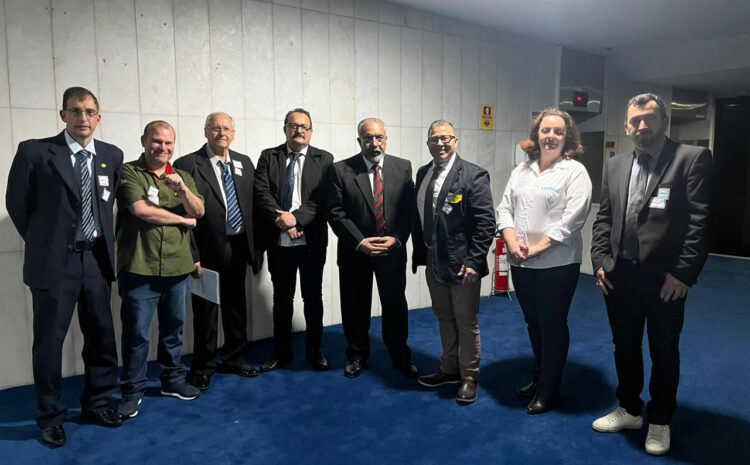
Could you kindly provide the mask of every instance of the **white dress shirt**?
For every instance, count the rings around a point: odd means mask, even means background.
[[[499,232],[508,227],[514,228],[520,244],[530,246],[539,242],[545,235],[558,243],[540,254],[521,263],[514,263],[512,256],[507,257],[513,265],[530,268],[547,268],[582,262],[582,239],[581,230],[586,220],[591,205],[592,185],[585,167],[578,161],[562,157],[541,173],[537,161],[527,161],[519,165],[514,169],[508,182],[501,202],[496,209],[496,218]]]
[[[216,176],[225,207],[225,222],[228,212],[226,195],[223,177],[223,168],[218,167],[218,163],[224,163],[221,159],[212,152],[208,145],[206,145],[206,152],[209,157],[211,165]],[[237,234],[229,225],[227,221],[226,230],[227,235]],[[226,163],[233,163],[228,152],[226,158]],[[241,171],[238,174],[235,166],[235,174],[240,175]]]
[[[290,212],[299,209],[302,203],[301,196],[301,177],[309,145],[297,152],[301,155],[297,158],[296,163],[294,185],[292,195],[292,203],[290,208]],[[288,247],[306,245],[306,239],[304,235],[296,239],[291,239],[286,231],[281,231],[277,245],[284,247]],[[288,157],[285,165],[287,169],[291,161],[291,157]],[[289,154],[294,152],[287,144],[287,150]],[[286,169],[284,172],[284,179],[286,175]]]

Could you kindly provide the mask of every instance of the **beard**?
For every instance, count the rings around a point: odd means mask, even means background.
[[[379,164],[383,157],[383,152],[378,149],[376,149],[372,151],[364,154],[365,158],[372,163]]]

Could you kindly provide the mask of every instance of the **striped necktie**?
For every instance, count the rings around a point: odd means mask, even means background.
[[[243,220],[238,201],[234,182],[229,163],[223,163],[219,160],[218,165],[222,170],[222,178],[225,191],[227,207],[227,223],[232,230],[238,233],[243,230]]]
[[[91,176],[89,171],[88,162],[89,153],[84,148],[77,153],[78,159],[79,169],[81,184],[81,231],[83,236],[90,241],[95,238],[96,229],[93,208],[93,198]]]
[[[380,173],[381,167],[377,164],[372,167],[374,172],[373,181],[373,196],[374,202],[376,223],[377,231],[380,236],[385,236],[386,224],[384,213],[384,188],[382,178]]]

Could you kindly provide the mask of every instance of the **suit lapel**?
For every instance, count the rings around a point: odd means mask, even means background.
[[[632,164],[634,159],[631,153],[628,157],[622,157],[622,162],[625,166],[612,171],[619,173],[619,191],[620,196],[619,201],[620,207],[623,212],[627,210],[627,203],[629,195],[629,184],[632,168]]]
[[[210,159],[206,151],[206,147],[205,144],[196,158],[196,169],[199,174],[210,187],[214,195],[219,200],[220,204],[224,204],[221,188],[218,183],[218,180]]]
[[[283,194],[283,192],[286,180],[286,165],[288,158],[288,150],[286,145],[282,145],[280,149],[274,153],[274,160],[277,162],[275,167],[278,190],[275,194],[277,200],[281,205]]]
[[[80,200],[80,182],[79,178],[76,174],[70,159],[71,154],[63,133],[60,133],[56,139],[50,144],[49,149],[53,154],[51,161],[53,165],[60,175],[67,187],[76,198]]]
[[[393,214],[398,210],[396,203],[397,199],[394,195],[395,186],[402,185],[401,181],[403,174],[398,171],[394,163],[392,158],[387,160],[383,167],[384,203],[384,212],[386,219],[388,225],[393,224],[394,220]]]
[[[361,154],[354,156],[356,157],[353,164],[353,168],[357,173],[355,177],[355,181],[361,191],[372,214],[375,215],[373,192],[368,173],[367,166],[362,158]]]
[[[667,139],[658,160],[647,186],[645,199],[649,199],[652,197],[657,185],[659,184],[667,168],[671,163],[674,157],[676,146],[668,139]],[[648,204],[650,202],[644,202],[644,209]]]
[[[108,151],[101,147],[95,139],[94,143],[96,148],[96,155],[93,160],[92,165],[92,170],[94,174],[92,181],[95,183],[97,196],[104,209],[107,203],[102,197],[103,189],[106,189],[111,192],[112,190],[112,184],[114,181],[112,165],[112,159]],[[100,180],[106,177],[106,185],[101,185]]]
[[[309,198],[310,192],[307,190],[316,183],[310,178],[314,176],[320,171],[320,154],[313,148],[309,146],[301,176],[301,197],[303,202]]]
[[[462,162],[457,153],[455,157],[454,163],[445,180],[438,195],[435,207],[435,211],[437,212],[441,209],[450,190],[455,181],[458,177],[462,168]]]

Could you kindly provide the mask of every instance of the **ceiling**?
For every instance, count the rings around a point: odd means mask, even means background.
[[[627,74],[628,69],[639,69],[639,80],[711,91],[721,94],[750,93],[750,48],[743,47],[750,44],[750,0],[486,0],[388,0],[392,3],[427,11],[522,36],[528,36],[567,47],[609,57]],[[662,63],[668,60],[654,60],[658,55],[650,56],[657,47],[662,55],[669,57],[669,64],[651,74],[643,74],[642,62]],[[716,56],[726,56],[728,60],[716,60]],[[693,43],[698,53],[690,53]],[[710,65],[699,66],[705,61],[711,61]],[[683,62],[675,61],[674,57],[682,57]],[[709,55],[713,60],[705,60]]]

